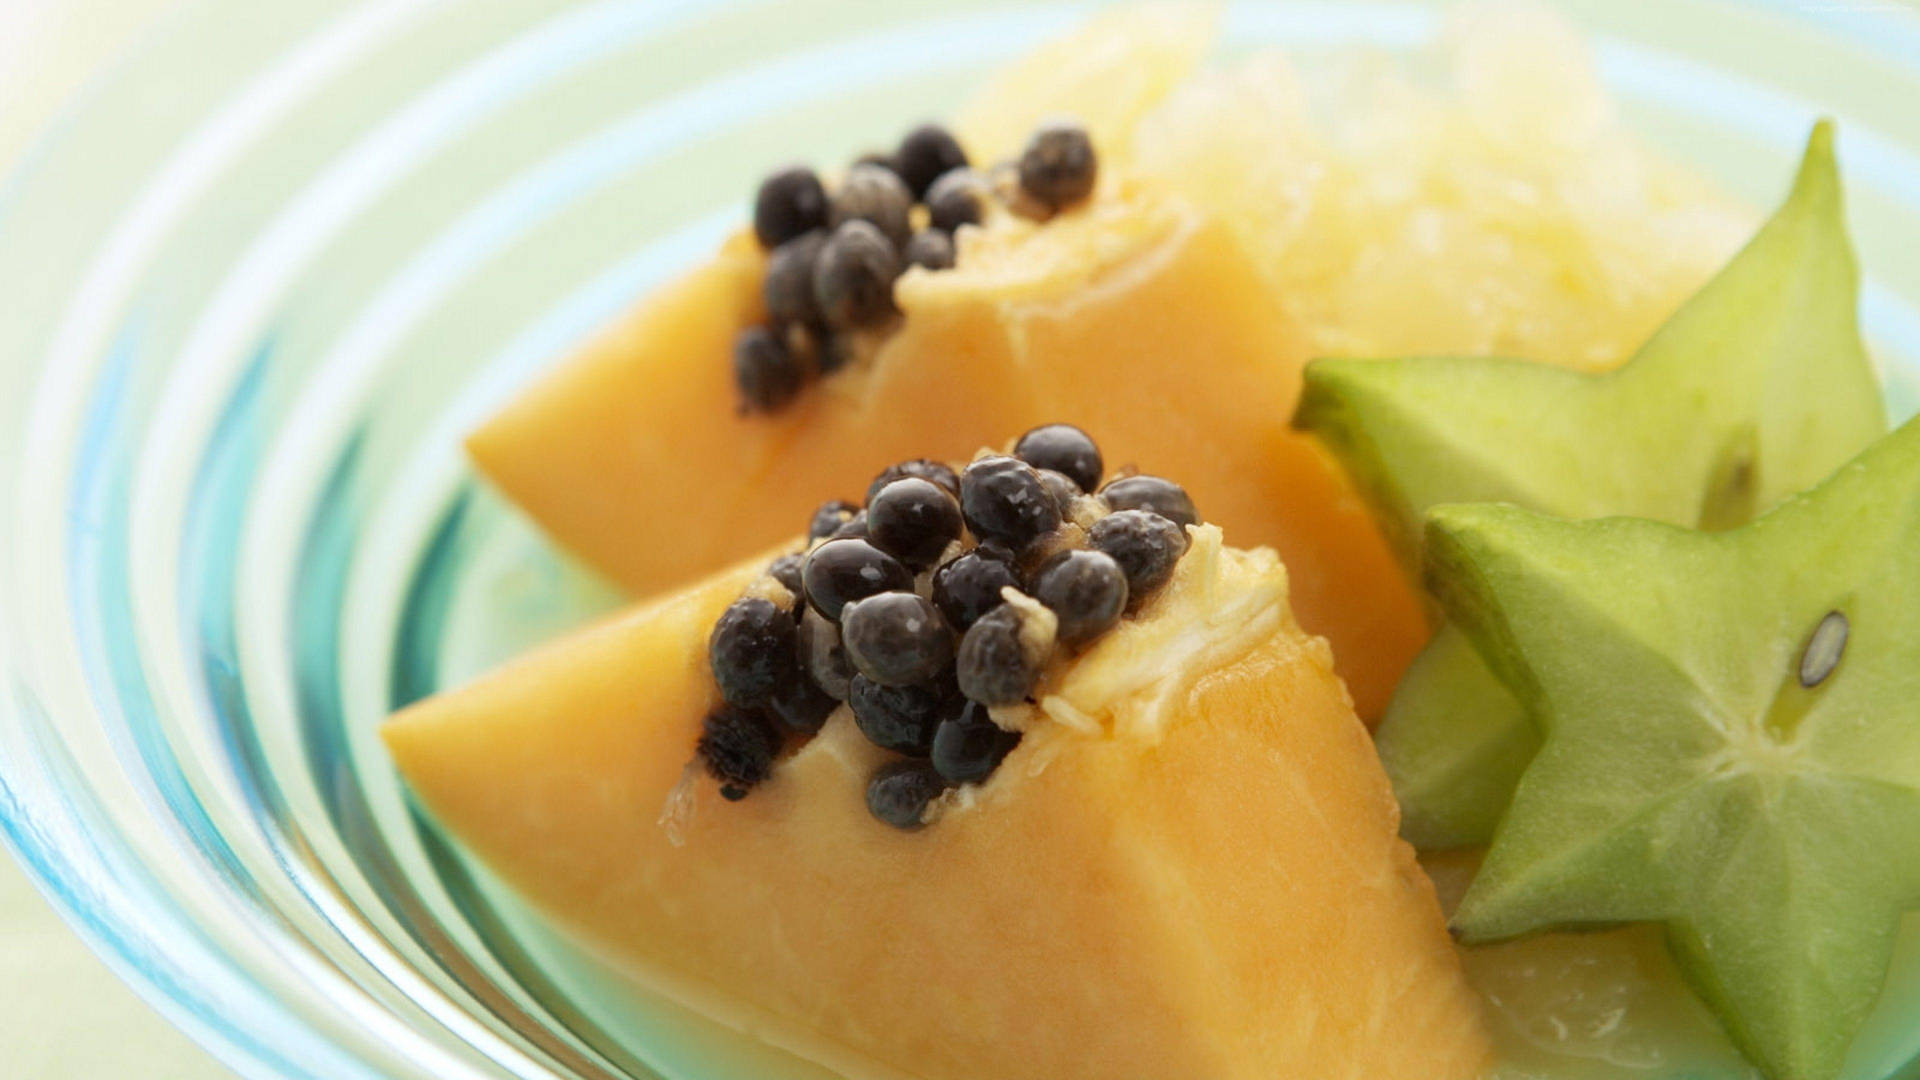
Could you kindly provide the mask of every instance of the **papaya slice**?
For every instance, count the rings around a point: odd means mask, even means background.
[[[911,269],[894,287],[902,317],[858,364],[812,384],[780,412],[740,415],[728,360],[735,333],[764,317],[760,292],[765,258],[747,233],[732,239],[713,260],[658,294],[473,434],[468,446],[479,469],[562,544],[639,596],[675,587],[778,541],[824,494],[857,498],[881,467],[917,453],[960,460],[1007,433],[1052,421],[1070,421],[1096,437],[1115,464],[1142,460],[1181,478],[1208,518],[1245,542],[1273,546],[1293,573],[1295,611],[1307,631],[1327,636],[1362,717],[1374,718],[1429,633],[1426,613],[1406,574],[1342,472],[1309,436],[1289,429],[1307,349],[1231,231],[1190,205],[1112,177],[1089,204],[1039,225],[1008,217],[983,229],[962,229],[959,267],[938,273]]]
[[[1430,884],[1397,834],[1396,804],[1323,642],[1302,632],[1287,609],[1287,574],[1271,551],[1225,549],[1216,526],[1199,526],[1171,581],[1134,616],[1047,675],[1025,717],[1025,737],[988,779],[943,795],[928,826],[903,832],[870,816],[861,791],[884,754],[861,736],[844,706],[740,802],[684,768],[718,694],[706,663],[708,631],[765,564],[759,559],[558,641],[470,686],[416,704],[388,722],[385,741],[427,812],[523,894],[653,988],[852,1078],[1319,1080],[1333,1076],[1469,1078],[1486,1065],[1487,1041]]]

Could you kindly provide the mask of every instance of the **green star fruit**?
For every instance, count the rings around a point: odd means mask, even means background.
[[[1430,507],[1453,502],[1502,501],[1571,519],[1624,514],[1706,529],[1730,528],[1818,481],[1886,430],[1885,410],[1856,323],[1858,272],[1846,229],[1830,121],[1815,126],[1790,195],[1747,245],[1621,367],[1597,375],[1507,358],[1439,358],[1317,361],[1309,366],[1296,425],[1316,433],[1341,458],[1411,561],[1417,562],[1420,525]],[[1378,732],[1378,745],[1403,806],[1405,835],[1418,846],[1432,849],[1485,844],[1540,736],[1458,632],[1444,626],[1407,674]]]
[[[1663,923],[1683,971],[1752,1061],[1773,1080],[1833,1080],[1885,980],[1901,913],[1920,908],[1920,419],[1880,441],[1820,486],[1734,531],[1707,533],[1635,518],[1570,521],[1503,504],[1436,508],[1425,537],[1429,580],[1447,615],[1474,642],[1543,733],[1543,746],[1525,769],[1485,861],[1454,916],[1455,932],[1468,943],[1505,938],[1544,928],[1632,922]]]

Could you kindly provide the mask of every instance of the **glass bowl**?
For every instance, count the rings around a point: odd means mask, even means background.
[[[540,2],[212,0],[181,12],[96,85],[0,193],[0,278],[9,290],[0,332],[0,646],[10,691],[0,712],[0,823],[10,844],[66,915],[144,996],[246,1076],[283,1078],[665,1077],[674,1080],[825,1076],[664,1003],[605,990],[616,976],[545,929],[412,815],[373,732],[387,711],[618,600],[559,559],[463,467],[460,434],[519,384],[644,291],[704,253],[740,214],[748,178],[771,161],[850,157],[869,136],[945,110],[990,68],[1085,16],[1084,4],[602,1],[566,7]],[[1901,416],[1914,410],[1920,359],[1920,56],[1920,18],[1899,5],[1587,1],[1562,5],[1595,34],[1602,68],[1646,136],[1758,206],[1773,199],[1815,114],[1837,115],[1866,282],[1865,319]],[[1226,48],[1418,47],[1439,24],[1423,3],[1292,3],[1227,7]],[[1883,1080],[1920,1055],[1920,974],[1903,967],[1849,1080]]]

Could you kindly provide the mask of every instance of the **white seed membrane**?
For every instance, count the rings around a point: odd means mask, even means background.
[[[798,598],[781,582],[770,574],[763,574],[751,581],[742,594],[742,599],[751,598],[764,599],[783,610],[791,610]]]
[[[684,846],[687,834],[692,826],[697,805],[696,786],[703,771],[697,756],[688,761],[679,780],[665,799],[657,823],[665,832],[670,843],[676,848]]]
[[[1256,649],[1292,620],[1285,567],[1270,548],[1244,550],[1225,547],[1217,525],[1188,526],[1192,544],[1169,582],[1146,605],[1075,658],[1059,661],[1043,675],[1036,697],[1038,707],[993,712],[1001,726],[1023,728],[1046,719],[1085,733],[1156,741],[1167,728],[1198,679]],[[1325,649],[1324,642],[1313,638],[1313,647]]]

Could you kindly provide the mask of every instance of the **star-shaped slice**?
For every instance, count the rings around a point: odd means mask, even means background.
[[[1453,920],[1466,941],[1501,939],[1546,927],[1649,921],[1665,923],[1685,971],[1746,1053],[1774,1080],[1831,1080],[1885,979],[1900,913],[1920,905],[1920,421],[1908,422],[1816,487],[1739,529],[1712,534],[1626,517],[1574,523],[1507,505],[1446,506],[1433,512],[1425,541],[1430,581],[1448,616],[1467,634],[1545,734],[1543,747],[1526,769],[1487,858]]]
[[[1502,501],[1573,520],[1623,514],[1705,529],[1730,528],[1823,478],[1887,430],[1878,384],[1856,328],[1857,268],[1847,235],[1830,121],[1815,127],[1789,197],[1750,242],[1622,367],[1598,375],[1508,358],[1444,358],[1320,361],[1310,366],[1296,425],[1314,431],[1338,454],[1412,558],[1426,511],[1444,503]],[[1484,844],[1537,740],[1517,706],[1453,632],[1444,629],[1406,678],[1379,732],[1380,747],[1406,813],[1407,835],[1424,848]]]

